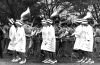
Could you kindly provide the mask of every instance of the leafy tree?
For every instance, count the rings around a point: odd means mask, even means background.
[[[64,10],[68,10],[71,6],[74,6],[74,9],[70,10],[69,11],[69,12],[73,12],[75,11],[81,13],[79,14],[86,13],[87,9],[88,4],[89,5],[93,5],[94,9],[93,13],[92,11],[95,20],[98,21],[100,17],[99,15],[100,7],[99,5],[100,1],[98,0],[93,1],[95,0],[0,0],[0,7],[1,5],[0,10],[0,20],[1,22],[5,22],[6,24],[7,18],[7,17],[14,18],[16,21],[16,19],[20,19],[20,16],[22,12],[26,10],[29,5],[31,12],[31,17],[32,17],[31,21],[35,19],[33,18],[36,18],[43,14],[49,17],[50,17],[50,16],[53,12],[55,7],[56,8],[60,6],[63,6],[63,8],[60,12],[60,13],[64,11]],[[65,4],[65,2],[69,2],[71,4],[69,5],[70,4]]]

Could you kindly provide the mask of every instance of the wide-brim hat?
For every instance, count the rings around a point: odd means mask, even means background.
[[[87,20],[83,20],[81,24],[87,24],[89,22]]]
[[[31,16],[30,12],[30,8],[28,7],[26,11],[21,14],[21,20],[23,21],[28,20]]]
[[[56,11],[52,13],[50,17],[52,18],[58,15],[58,12]]]
[[[87,24],[89,22],[85,19],[77,19],[76,22],[79,23],[83,24]]]
[[[77,19],[76,22],[80,23],[85,22],[88,20],[82,19]]]
[[[19,25],[23,25],[24,24],[20,21],[22,20],[16,20],[15,24]]]
[[[47,23],[45,19],[41,20],[42,24],[46,24]]]
[[[8,19],[11,24],[15,23],[14,22],[13,18],[9,19],[8,17]]]
[[[46,19],[48,20],[45,22],[52,24],[54,22],[50,19]]]

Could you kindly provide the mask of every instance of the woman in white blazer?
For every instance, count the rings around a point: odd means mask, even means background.
[[[43,28],[41,29],[42,35],[42,41],[41,50],[45,51],[44,52],[45,58],[46,59],[42,62],[47,63],[52,63],[52,64],[58,61],[55,59],[56,45],[55,31],[54,27],[50,24],[52,24],[52,21],[49,19],[45,20],[42,20],[42,22]],[[51,57],[50,54],[51,53],[52,54],[52,58],[49,57]]]
[[[26,50],[26,41],[25,32],[21,22],[20,21],[19,19],[16,23],[15,21],[15,26],[16,26],[15,28],[13,24],[12,27],[10,29],[9,36],[11,40],[9,44],[8,49],[14,51],[14,57],[12,61],[13,62],[19,62],[17,61],[22,60],[18,63],[22,64],[26,62],[25,54]],[[17,55],[17,53],[18,53],[18,54]]]
[[[92,60],[91,54],[93,51],[93,30],[92,26],[89,25],[87,20],[83,20],[85,21],[82,21],[81,25],[77,26],[74,33],[72,34],[74,34],[76,38],[74,46],[74,50],[80,50],[79,55],[80,56],[83,58],[77,62],[93,63],[94,63],[93,58]]]

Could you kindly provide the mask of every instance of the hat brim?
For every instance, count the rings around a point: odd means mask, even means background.
[[[42,24],[46,24],[48,22],[42,22]]]
[[[52,24],[53,23],[52,20],[48,19],[47,18],[47,23],[51,23]]]
[[[14,22],[14,21],[11,17],[11,19],[9,19],[9,21],[12,25]]]
[[[79,23],[86,22],[88,21],[84,19],[83,19],[78,19],[75,21]]]
[[[82,24],[87,24],[89,22],[82,22]]]
[[[15,24],[19,25],[23,25],[20,21],[16,21]]]
[[[42,22],[40,23],[45,24],[47,23],[46,20],[41,20]]]

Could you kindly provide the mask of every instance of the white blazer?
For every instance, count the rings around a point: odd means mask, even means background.
[[[20,52],[24,52],[25,54],[26,50],[26,41],[25,32],[23,27],[18,27],[18,28],[10,31],[11,34],[14,30],[14,34],[11,36],[13,36],[12,39],[14,39],[13,43],[9,43],[8,49],[10,50],[14,50]],[[12,41],[12,40],[11,39],[11,41]]]
[[[79,49],[82,50],[86,51],[93,52],[93,30],[92,26],[89,26],[91,25],[85,26],[79,25],[75,30],[75,34],[74,32],[76,39],[74,46],[74,49],[79,50]]]
[[[56,52],[56,44],[55,31],[54,27],[51,25],[52,26],[43,27],[42,30],[42,36],[43,42],[42,40],[41,50],[44,50],[52,52]]]

